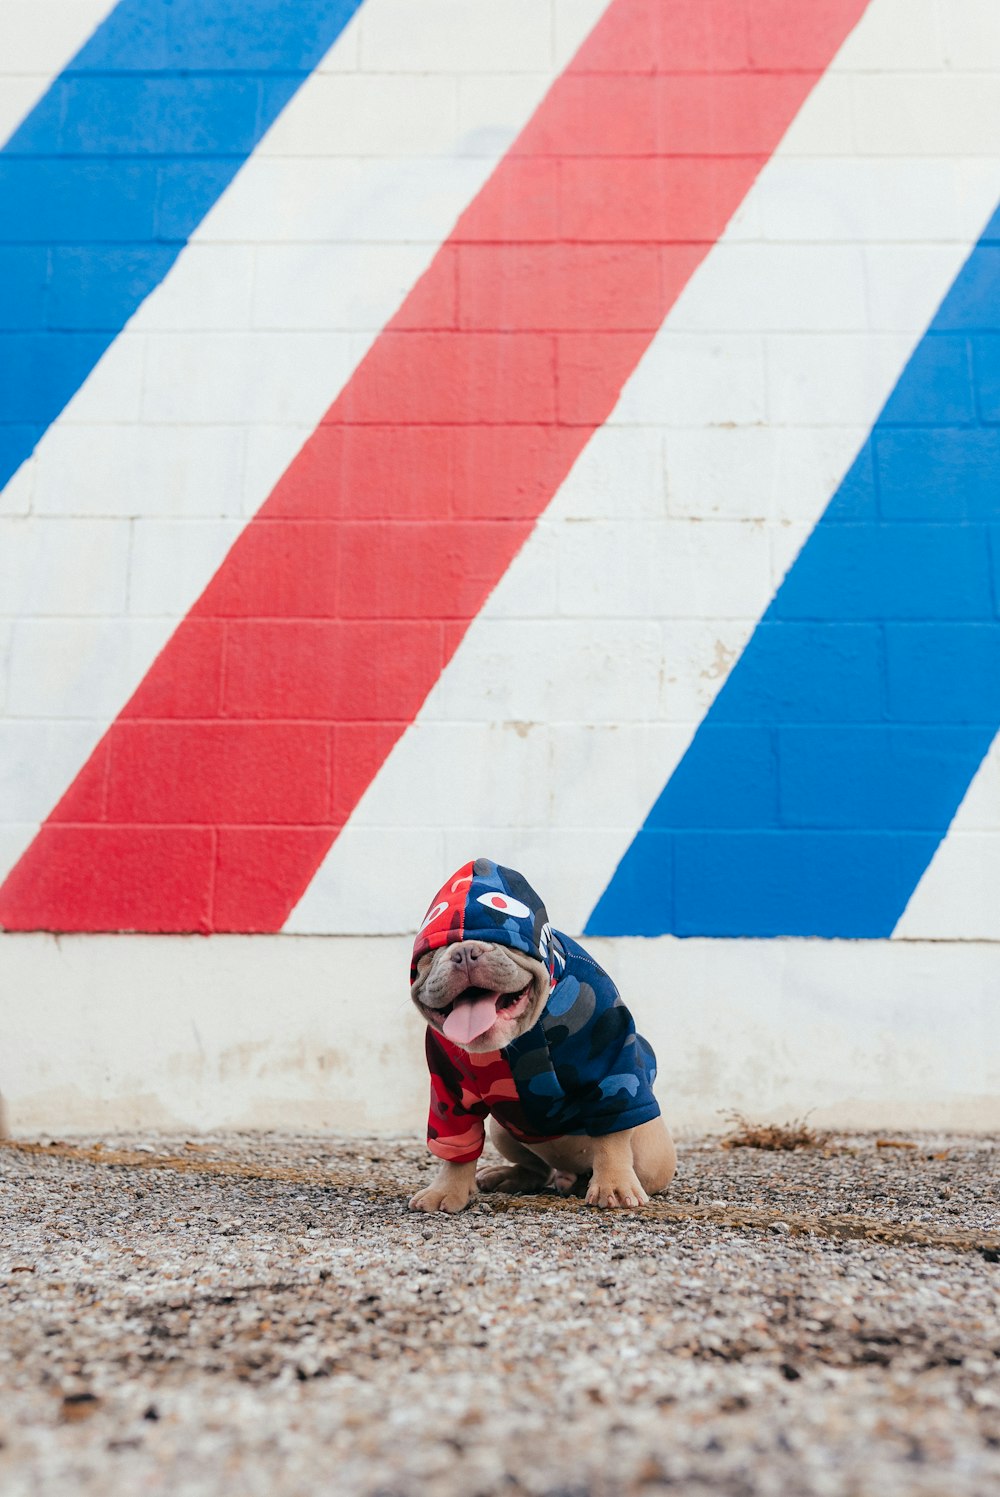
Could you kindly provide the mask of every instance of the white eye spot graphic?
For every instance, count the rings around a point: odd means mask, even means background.
[[[434,905],[428,912],[419,928],[418,934],[424,930],[437,918],[449,908],[447,902],[441,901]]]
[[[519,901],[501,893],[489,892],[478,896],[478,902],[487,907],[521,918],[530,916],[531,912],[528,907]]]

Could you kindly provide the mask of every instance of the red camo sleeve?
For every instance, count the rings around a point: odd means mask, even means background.
[[[467,1080],[441,1044],[435,1032],[427,1027],[425,1046],[431,1081],[431,1094],[427,1133],[428,1149],[441,1159],[456,1163],[473,1162],[481,1156],[485,1142],[485,1118],[489,1112],[487,1106],[469,1086]]]

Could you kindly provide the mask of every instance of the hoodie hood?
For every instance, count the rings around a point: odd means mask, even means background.
[[[418,931],[413,950],[410,979],[415,980],[417,960],[428,951],[464,940],[476,940],[504,945],[535,958],[548,968],[551,981],[555,982],[557,953],[545,906],[523,875],[485,858],[479,858],[463,866],[447,880],[432,901]]]

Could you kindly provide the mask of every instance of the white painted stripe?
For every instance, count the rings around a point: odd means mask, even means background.
[[[6,143],[48,89],[53,81],[113,8],[117,0],[4,0],[0,7],[0,144]]]
[[[1000,941],[1000,736],[996,737],[946,834],[893,933],[896,939],[973,940]]]
[[[804,540],[844,475],[927,324],[994,207],[1000,187],[1000,152],[970,163],[953,154],[947,118],[927,156],[926,75],[906,71],[911,0],[876,0],[817,87],[725,235],[693,278],[627,386],[609,422],[594,438],[360,804],[285,927],[293,931],[409,931],[443,876],[470,857],[484,854],[519,867],[539,887],[554,891],[550,913],[557,926],[580,929],[690,740]],[[853,98],[861,83],[892,112],[884,157],[869,133],[855,148]],[[970,92],[961,132],[995,124],[982,92]],[[934,245],[913,272],[913,239],[927,232],[932,203]],[[979,66],[1000,70],[1000,35]]]
[[[0,1084],[7,1126],[17,1136],[139,1128],[212,1130],[221,1127],[422,1133],[429,1091],[420,1023],[407,994],[409,938],[168,937],[0,935],[0,989],[5,995]],[[721,1130],[723,1112],[737,1108],[756,1120],[784,1121],[808,1113],[813,1124],[842,1128],[1000,1129],[1000,983],[995,946],[892,942],[662,940],[588,941],[587,946],[613,976],[659,1059],[658,1098],[671,1127]],[[136,994],[143,994],[142,1022],[136,1022]]]
[[[398,0],[367,0],[314,75],[304,85],[174,264],[0,498],[0,556],[15,533],[22,551],[34,557],[54,516],[106,533],[109,520],[128,522],[132,531],[127,613],[122,614],[120,570],[110,561],[84,572],[71,554],[48,556],[16,598],[17,626],[10,641],[8,711],[36,741],[37,754],[23,752],[16,834],[2,843],[2,877],[67,785],[66,755],[47,753],[54,722],[86,718],[67,734],[84,758],[144,675],[156,654],[216,570],[245,517],[255,512],[394,312],[604,8],[604,0],[578,0],[556,39],[551,0],[437,0],[421,10],[421,46],[434,61],[433,76],[398,73]],[[500,91],[490,88],[489,70],[500,65],[520,70]],[[497,30],[508,37],[497,63]]]

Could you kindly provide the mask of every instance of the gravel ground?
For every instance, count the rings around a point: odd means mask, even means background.
[[[970,1497],[1000,1490],[1000,1284],[996,1140],[913,1136],[914,1148],[879,1148],[874,1137],[837,1138],[822,1152],[725,1151],[712,1139],[684,1143],[677,1181],[663,1204],[638,1213],[605,1213],[550,1197],[482,1199],[456,1219],[408,1214],[404,1201],[430,1171],[423,1147],[415,1142],[232,1135],[197,1140],[133,1137],[43,1148],[0,1146],[0,1486],[6,1497],[105,1497],[149,1491],[196,1497],[312,1497],[317,1489],[363,1497],[602,1497],[662,1491],[784,1497]]]

